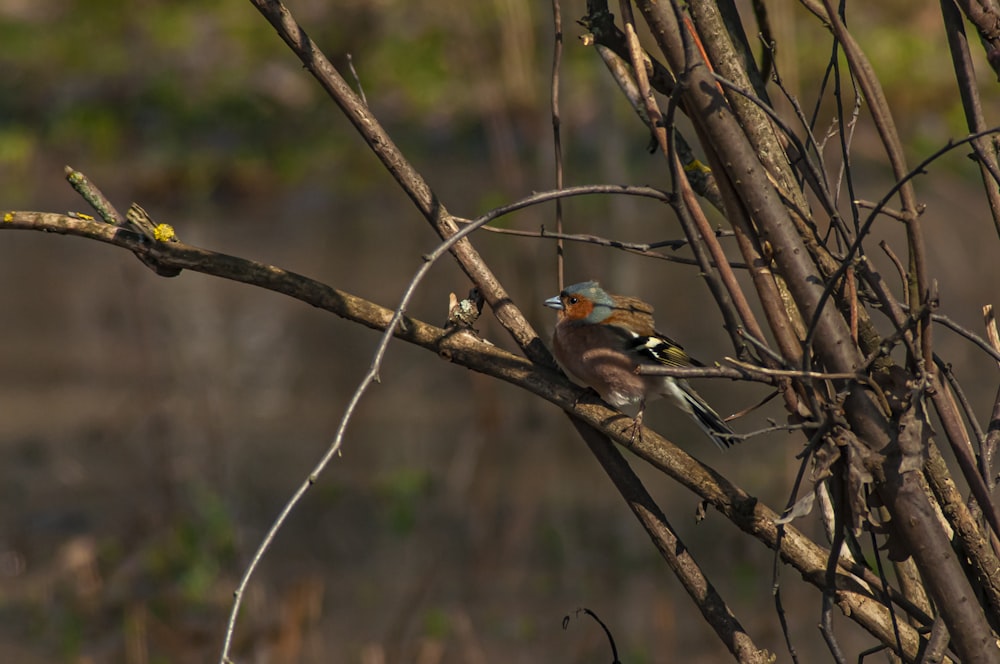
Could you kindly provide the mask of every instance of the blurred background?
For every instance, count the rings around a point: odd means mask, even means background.
[[[79,239],[10,231],[0,234],[0,658],[12,662],[212,662],[218,655],[235,584],[266,529],[329,444],[348,398],[367,369],[378,335],[276,294],[188,272],[163,280],[122,250]],[[608,623],[624,662],[715,662],[727,657],[563,415],[547,404],[398,342],[390,347],[381,380],[363,401],[339,455],[296,509],[251,583],[236,634],[236,657],[254,662],[608,662],[607,641],[595,623],[574,613],[586,606]],[[250,2],[0,0],[0,208],[91,212],[63,179],[64,164],[82,170],[124,211],[134,200],[186,242],[284,267],[393,308],[437,237]],[[349,79],[348,53],[374,113],[453,213],[469,217],[554,184],[549,93],[553,37],[550,5],[526,0],[402,2],[292,0],[291,11]],[[965,131],[936,4],[889,2],[849,9],[848,17],[886,87],[913,163]],[[567,183],[669,184],[666,168],[594,53],[579,41],[584,2],[563,3],[565,39],[561,101]],[[981,334],[981,305],[998,303],[997,241],[974,165],[960,148],[934,164],[918,186],[943,313]],[[637,471],[756,642],[788,659],[770,596],[772,555],[714,515],[695,526],[696,500],[638,462]],[[731,353],[720,319],[695,268],[585,245],[567,247],[567,282],[598,278],[611,290],[639,295],[657,306],[659,326],[707,363]],[[785,434],[756,437],[723,456],[683,417],[659,402],[646,415],[651,425],[776,509],[786,502],[803,439]],[[547,337],[554,317],[540,302],[557,292],[552,243],[483,232],[473,241],[538,330]],[[564,201],[567,230],[644,243],[679,237],[680,231],[667,207],[639,199],[590,197]],[[769,4],[784,83],[811,110],[831,45],[811,16],[791,2]],[[945,330],[935,338],[985,422],[997,388],[996,364]],[[785,569],[782,594],[802,661],[826,659],[817,628],[821,596]],[[878,201],[890,184],[877,141],[863,114],[853,144],[857,197]],[[421,288],[410,314],[441,325],[451,290],[464,295],[470,284],[444,259]],[[698,390],[725,415],[767,396],[759,387],[699,380]],[[555,224],[551,205],[503,218],[501,226],[530,230]],[[758,430],[783,413],[774,405],[736,422],[739,431]],[[838,634],[852,652],[874,642],[842,619]],[[478,328],[493,343],[513,347],[487,313]],[[997,109],[996,83],[980,63],[986,108]],[[904,255],[900,229],[885,220],[876,231]],[[817,134],[823,137],[834,113],[828,98],[820,108]],[[806,521],[801,528],[821,540],[820,527]],[[892,284],[896,272],[874,255]]]

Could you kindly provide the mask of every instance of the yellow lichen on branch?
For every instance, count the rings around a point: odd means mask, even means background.
[[[176,242],[177,238],[173,227],[168,224],[162,223],[155,226],[153,235],[155,239],[160,242],[167,242],[171,241]]]

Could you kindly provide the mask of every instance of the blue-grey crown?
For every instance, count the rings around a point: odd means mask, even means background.
[[[571,285],[564,289],[563,294],[571,296],[578,295],[591,301],[595,305],[592,311],[583,321],[590,323],[598,323],[608,318],[613,313],[614,303],[610,295],[600,287],[598,282],[592,280]]]

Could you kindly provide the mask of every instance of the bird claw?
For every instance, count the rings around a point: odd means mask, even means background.
[[[632,425],[628,427],[631,431],[629,439],[629,447],[634,446],[637,441],[642,443],[641,423],[634,421]]]
[[[638,438],[638,442],[642,442],[642,423],[644,411],[644,406],[640,408],[640,409],[630,427],[631,431],[629,442],[629,447],[634,446]]]

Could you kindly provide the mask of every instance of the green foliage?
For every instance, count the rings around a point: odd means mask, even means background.
[[[451,619],[447,611],[440,608],[431,608],[424,613],[423,620],[423,629],[425,636],[436,639],[442,640],[448,637],[452,630]]]
[[[558,568],[565,564],[567,556],[567,548],[560,531],[555,525],[548,522],[545,522],[539,525],[540,532],[538,536],[539,548],[548,568]]]
[[[915,8],[911,3],[856,3],[847,8],[848,25],[872,64],[892,107],[895,121],[904,137],[920,139],[923,128],[932,131],[933,135],[925,135],[928,142],[936,148],[949,137],[963,135],[968,131],[955,85],[953,65],[947,51],[938,6],[930,5]],[[790,71],[781,71],[805,108],[809,108],[816,90],[811,88],[822,80],[833,46],[832,36],[810,19],[795,12],[788,18],[795,22],[793,42],[778,46],[780,68],[782,54],[794,54],[795,62]],[[1000,90],[995,85],[980,86],[984,107],[1000,102]],[[830,107],[819,119],[822,128],[834,112]],[[980,66],[982,80],[989,80],[989,70]],[[841,55],[841,70],[847,71],[846,63]],[[909,146],[917,149],[925,146]]]
[[[441,28],[415,34],[411,33],[397,39],[385,42],[382,47],[371,55],[369,70],[380,74],[376,80],[380,89],[390,89],[394,95],[404,95],[406,106],[416,115],[424,115],[441,107],[448,92],[457,92],[448,88],[455,83],[449,72],[446,48],[449,37]]]
[[[172,588],[170,595],[175,596],[183,602],[197,605],[205,601],[220,575],[220,570],[226,567],[235,559],[235,533],[231,516],[218,496],[205,490],[196,491],[193,502],[193,511],[169,527],[157,546],[150,547],[146,552],[146,565],[149,574],[157,584],[168,583]]]
[[[26,127],[17,125],[0,128],[0,167],[22,168],[26,166],[28,160],[36,149],[36,139]]]
[[[622,660],[630,663],[631,664],[648,664],[653,661],[650,653],[646,649],[639,646],[633,646],[627,650]]]
[[[23,162],[43,152],[61,151],[64,161],[92,168],[94,163],[153,161],[162,183],[146,182],[149,189],[186,187],[207,196],[221,189],[256,191],[262,174],[258,168],[232,175],[234,159],[264,166],[268,177],[294,182],[311,174],[327,179],[346,148],[323,96],[262,18],[241,3],[146,2],[140,15],[124,0],[75,0],[37,9],[0,11],[0,147],[0,169],[24,173]],[[347,76],[346,53],[350,53],[370,102],[390,125],[395,117],[416,128],[425,123],[448,127],[449,136],[462,136],[462,127],[479,127],[498,102],[531,107],[531,113],[543,113],[547,54],[537,37],[547,16],[540,9],[510,17],[494,4],[461,3],[453,0],[418,6],[395,0],[373,6],[363,2],[309,7],[311,34]],[[945,122],[950,133],[963,133],[947,59],[926,50],[939,25],[922,13],[891,5],[851,7],[849,19],[879,70],[901,123]],[[797,46],[779,44],[779,52],[797,52],[798,81],[819,81],[829,54],[829,39],[808,16],[786,8]],[[564,111],[569,132],[574,114],[582,113],[595,76],[594,57],[572,39],[575,28],[566,25]],[[522,40],[516,56],[503,54],[515,34]],[[335,175],[367,183],[368,177],[348,171]]]
[[[743,560],[733,561],[731,567],[732,577],[735,582],[737,591],[736,596],[741,599],[751,599],[759,595],[760,583],[759,572],[757,568],[752,562]]]
[[[86,620],[82,614],[73,611],[59,610],[57,614],[54,628],[57,632],[56,636],[60,655],[66,661],[76,659],[79,655],[84,641]]]
[[[426,500],[431,493],[432,477],[426,469],[403,467],[389,471],[376,485],[376,491],[385,506],[390,529],[397,535],[406,535],[412,532],[416,522],[418,510],[422,502]]]

